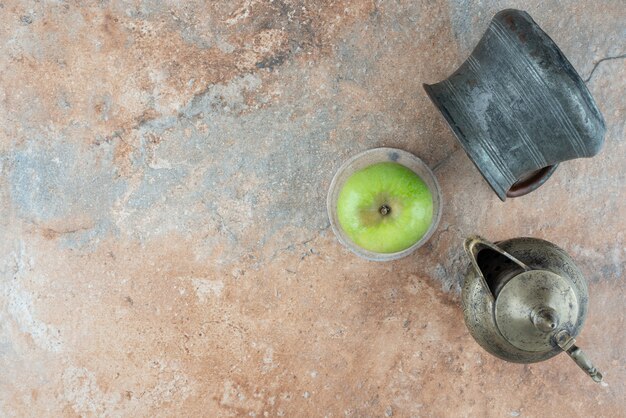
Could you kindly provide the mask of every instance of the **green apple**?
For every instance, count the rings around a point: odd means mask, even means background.
[[[343,185],[337,201],[337,216],[342,229],[355,244],[369,251],[380,253],[394,253],[406,249],[421,239],[428,230],[433,216],[433,203],[432,194],[423,180],[410,169],[400,164],[391,162],[384,162],[371,165],[352,174]]]

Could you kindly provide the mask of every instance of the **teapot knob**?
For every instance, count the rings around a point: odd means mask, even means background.
[[[532,312],[531,317],[533,323],[538,330],[545,332],[551,332],[555,330],[559,324],[559,318],[557,313],[554,309],[547,307],[537,309]]]
[[[602,382],[603,378],[602,374],[593,365],[585,353],[578,347],[574,344],[575,340],[566,330],[562,330],[555,336],[558,346],[568,354],[580,368],[586,372],[594,381],[598,383]]]

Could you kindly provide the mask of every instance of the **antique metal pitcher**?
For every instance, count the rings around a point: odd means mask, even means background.
[[[442,114],[465,151],[501,200],[526,194],[543,184],[553,173],[560,162],[581,157],[592,157],[599,152],[604,142],[605,122],[584,82],[554,42],[532,19],[526,12],[515,10],[504,10],[495,15],[482,38],[466,61],[447,79],[432,85],[424,85],[424,89]]]
[[[560,248],[546,241],[533,238],[516,238],[494,244],[479,237],[470,237],[465,242],[465,249],[471,260],[462,291],[462,301],[466,325],[474,338],[485,350],[498,357],[511,362],[530,363],[549,359],[564,350],[596,383],[602,381],[602,375],[592,364],[583,351],[574,344],[586,317],[588,301],[587,285],[580,271],[569,256]]]

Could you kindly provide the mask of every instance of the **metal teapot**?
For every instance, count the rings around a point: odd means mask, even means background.
[[[465,240],[465,249],[471,260],[462,291],[462,301],[466,325],[474,339],[486,350],[497,357],[511,362],[528,363],[543,361],[564,351],[596,382],[602,381],[602,375],[592,364],[583,351],[574,344],[586,317],[588,302],[588,292],[586,283],[580,271],[565,251],[550,242],[533,238],[518,238],[492,243],[480,237],[474,236]]]

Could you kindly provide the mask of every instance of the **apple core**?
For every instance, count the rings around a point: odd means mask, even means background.
[[[433,200],[432,195],[425,182],[414,172],[401,164],[393,162],[383,162],[368,166],[352,174],[345,182],[340,190],[337,202],[337,215],[340,226],[354,243],[367,250],[380,253],[393,253],[405,250],[415,244],[427,233],[433,218]]]

